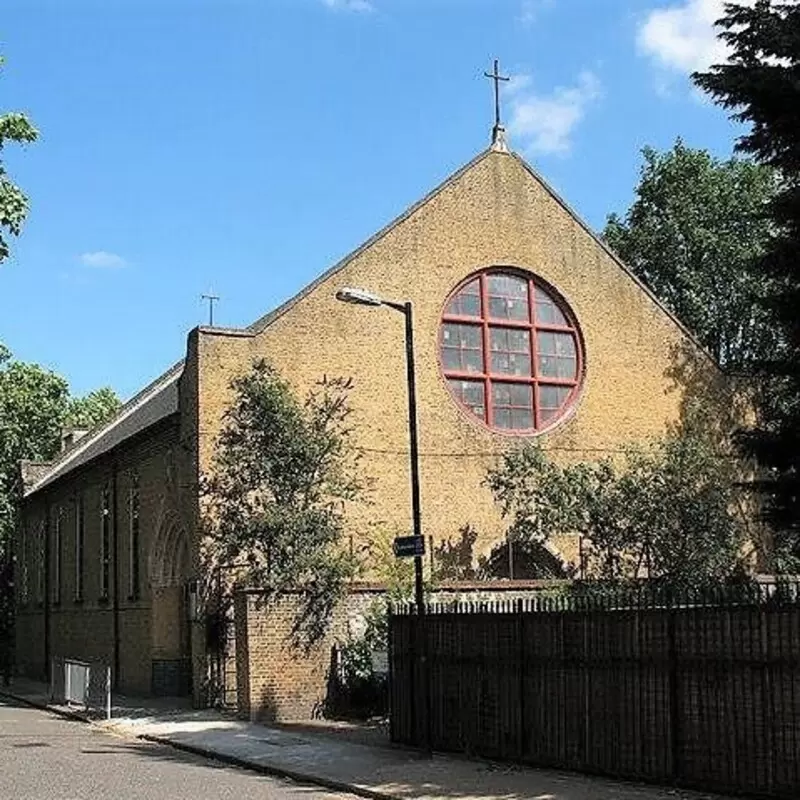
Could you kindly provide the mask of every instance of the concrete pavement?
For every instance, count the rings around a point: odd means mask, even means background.
[[[648,800],[698,800],[715,797],[709,794],[617,782],[577,774],[474,761],[448,756],[424,757],[410,750],[360,743],[345,735],[315,732],[314,726],[272,727],[242,721],[216,711],[167,708],[129,701],[115,704],[116,717],[109,722],[95,722],[98,729],[107,729],[134,739],[169,744],[173,747],[251,769],[380,800],[438,800],[445,797],[466,800]],[[43,685],[17,683],[11,690],[17,696],[30,702],[47,705]]]

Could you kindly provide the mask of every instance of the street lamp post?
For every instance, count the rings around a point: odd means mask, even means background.
[[[345,288],[335,293],[339,301],[368,306],[384,306],[402,313],[405,319],[405,337],[410,453],[410,466],[414,551],[415,583],[415,602],[418,621],[416,636],[416,649],[419,655],[421,674],[421,698],[416,698],[415,708],[421,710],[423,715],[422,734],[424,738],[424,748],[430,756],[432,748],[430,678],[428,660],[428,641],[424,599],[423,568],[424,541],[422,532],[420,490],[415,371],[413,337],[413,314],[411,302],[400,303],[383,299],[362,289]]]
[[[362,289],[346,288],[336,292],[336,299],[349,303],[376,307],[384,306],[402,313],[405,319],[405,340],[410,450],[410,467],[413,535],[417,539],[414,559],[415,575],[415,604],[418,615],[424,615],[423,559],[424,541],[422,532],[420,490],[415,371],[413,336],[413,311],[411,302],[400,303],[384,299]]]

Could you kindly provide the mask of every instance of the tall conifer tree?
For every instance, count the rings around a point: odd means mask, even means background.
[[[764,468],[764,488],[768,513],[779,535],[776,555],[786,557],[783,567],[796,568],[800,561],[800,3],[783,0],[758,0],[754,5],[726,4],[724,17],[718,22],[721,38],[730,46],[730,60],[693,76],[696,83],[724,107],[732,110],[734,118],[748,125],[748,132],[739,141],[737,147],[778,170],[781,186],[769,209],[777,231],[765,254],[754,265],[766,286],[766,302],[774,329],[774,346],[771,356],[753,365],[769,384],[772,400],[760,425],[746,436],[745,442]]]

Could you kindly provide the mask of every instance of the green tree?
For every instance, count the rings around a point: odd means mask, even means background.
[[[365,488],[358,475],[358,456],[350,441],[348,394],[351,382],[341,379],[323,379],[301,403],[268,361],[256,361],[251,371],[233,381],[234,400],[225,417],[209,475],[204,480],[205,519],[208,533],[205,550],[206,565],[242,565],[238,580],[261,590],[267,604],[289,590],[296,593],[301,603],[293,628],[295,643],[309,647],[325,633],[331,615],[356,567],[344,543],[346,503],[359,500]]]
[[[691,149],[678,140],[672,149],[662,154],[647,146],[642,152],[644,160],[634,202],[624,217],[609,216],[602,238],[671,311],[693,332],[717,362],[726,367],[740,368],[770,350],[774,336],[766,322],[766,312],[758,302],[764,295],[764,283],[752,268],[753,260],[765,252],[774,227],[766,212],[777,186],[773,169],[747,160],[718,160],[704,150]]]
[[[121,406],[121,402],[115,392],[109,387],[103,387],[84,396],[70,399],[67,410],[66,423],[69,427],[91,430],[117,414]]]
[[[59,440],[58,417],[65,411],[69,389],[63,379],[34,365],[12,361],[8,350],[0,345],[0,571],[6,579],[0,587],[0,665],[7,669],[10,664],[10,636],[12,617],[11,571],[8,546],[14,529],[18,491],[18,464],[22,458],[45,460],[57,449]]]
[[[743,438],[746,446],[758,459],[766,474],[759,486],[766,499],[766,512],[776,531],[777,568],[797,569],[800,565],[800,97],[800,95],[800,3],[758,0],[753,6],[729,3],[720,22],[720,37],[730,46],[730,60],[693,76],[696,83],[748,127],[736,146],[776,171],[780,177],[779,188],[769,207],[775,233],[761,258],[753,266],[753,274],[765,287],[763,306],[769,316],[769,326],[774,333],[773,349],[755,364],[764,378],[765,396],[773,398],[764,411],[758,427]]]
[[[18,236],[27,215],[29,206],[27,197],[22,191],[8,176],[0,158],[0,264],[9,256],[8,234]],[[34,142],[39,135],[26,115],[18,112],[10,112],[0,116],[0,157],[7,143],[24,144]],[[0,56],[0,70],[4,61]]]
[[[0,366],[0,466],[5,472],[15,474],[20,460],[25,459],[48,461],[59,451],[62,424],[66,416],[69,400],[69,390],[67,382],[60,376],[35,364],[16,361],[7,356]]]
[[[733,461],[718,454],[714,446],[698,434],[674,434],[647,447],[631,448],[620,458],[562,465],[554,463],[540,447],[531,445],[505,455],[499,465],[488,472],[487,482],[505,518],[510,521],[510,535],[515,541],[542,544],[555,535],[580,534],[584,543],[584,574],[608,580],[623,580],[643,576],[676,586],[716,581],[735,573],[741,567],[747,526],[738,512]]]
[[[13,528],[19,466],[20,460],[50,461],[60,453],[62,429],[80,419],[80,424],[85,424],[90,420],[98,424],[113,415],[119,407],[119,401],[111,389],[103,389],[81,398],[70,398],[68,383],[60,376],[35,364],[13,360],[8,350],[0,345],[0,558]]]
[[[19,462],[24,459],[50,462],[60,451],[62,430],[64,426],[99,424],[115,414],[120,402],[110,389],[101,389],[83,398],[71,398],[67,382],[61,377],[37,365],[13,360],[7,348],[0,344],[0,671],[7,670],[10,664],[10,633],[12,629],[12,599],[11,584],[12,566],[8,547],[14,529],[19,493]]]

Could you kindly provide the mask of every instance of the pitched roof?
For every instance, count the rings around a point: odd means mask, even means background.
[[[52,467],[52,462],[36,461],[25,459],[20,462],[20,475],[23,491],[43,478],[49,471]]]
[[[130,437],[178,410],[177,383],[183,368],[182,360],[141,391],[123,406],[119,413],[104,425],[86,435],[72,448],[60,456],[39,480],[24,493],[29,496],[80,466],[108,451]],[[350,261],[381,238],[492,152],[488,148],[450,175],[444,181],[344,258],[323,273],[294,296],[244,329],[230,329],[230,333],[248,334],[252,335],[262,331],[323,282],[346,266]],[[214,327],[213,331],[219,333],[220,329]]]
[[[25,491],[25,497],[29,496],[80,466],[109,451],[122,442],[170,415],[178,411],[178,381],[183,369],[183,360],[175,365],[129,400],[112,419],[83,437],[71,448],[50,464],[45,472],[38,475],[38,480]]]
[[[692,333],[619,258],[562,198],[535,169],[516,153],[496,147],[489,147],[451,174],[432,190],[354,250],[316,278],[295,295],[244,329],[228,329],[229,334],[253,335],[261,332],[319,286],[344,268],[355,258],[385,236],[492,153],[516,159],[521,165],[614,261],[625,274],[657,305],[712,364],[717,364]],[[49,470],[25,494],[30,495],[81,465],[108,451],[125,440],[178,410],[178,380],[183,371],[182,360],[134,396],[112,420],[87,435],[51,465]],[[219,333],[227,330],[215,328],[208,331]]]

